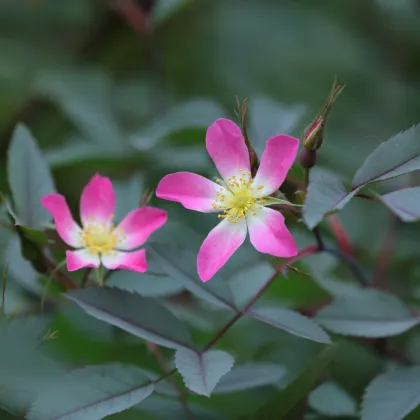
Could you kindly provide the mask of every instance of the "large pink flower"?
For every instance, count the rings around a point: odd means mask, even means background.
[[[283,214],[264,206],[270,204],[266,197],[275,192],[283,182],[295,159],[299,143],[298,139],[285,135],[277,135],[268,140],[255,178],[251,178],[249,153],[240,129],[235,123],[226,119],[219,119],[209,127],[206,137],[206,147],[223,180],[211,181],[199,175],[187,172],[179,172],[165,176],[160,182],[156,192],[157,196],[163,199],[180,202],[185,208],[202,212],[224,212],[218,216],[222,221],[208,234],[199,251],[197,261],[198,272],[202,281],[207,281],[221,268],[245,240],[248,230],[250,235],[250,241],[258,251],[280,257],[289,257],[297,255],[297,248],[293,238],[285,225]]]
[[[116,202],[114,190],[110,179],[96,174],[85,187],[81,195],[80,206],[81,218],[83,229],[73,219],[64,197],[59,194],[50,194],[43,197],[40,201],[53,217],[58,234],[67,244],[78,249],[73,251],[66,251],[67,268],[70,272],[86,267],[98,268],[101,263],[108,269],[124,269],[137,272],[147,272],[147,264],[144,249],[128,252],[124,252],[137,248],[146,242],[149,236],[167,221],[167,213],[163,210],[147,206],[136,209],[130,212],[116,228],[112,222]]]

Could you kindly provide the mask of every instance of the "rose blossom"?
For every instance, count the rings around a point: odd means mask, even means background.
[[[100,268],[101,262],[107,269],[124,269],[139,272],[147,272],[147,263],[144,249],[132,251],[145,243],[149,236],[167,221],[167,213],[163,210],[147,206],[135,209],[129,213],[116,228],[112,221],[116,203],[115,193],[110,179],[96,174],[85,187],[82,193],[80,203],[80,211],[83,229],[73,219],[65,199],[61,194],[50,194],[43,197],[40,201],[53,217],[57,231],[62,240],[77,250],[66,252],[67,267],[70,272],[86,267]]]
[[[179,172],[165,176],[160,182],[155,194],[162,199],[180,202],[185,208],[202,212],[222,212],[217,216],[222,220],[209,234],[204,241],[198,253],[197,264],[198,273],[202,281],[207,281],[222,267],[245,240],[248,230],[251,243],[258,251],[280,257],[289,257],[297,255],[296,243],[285,225],[283,214],[264,206],[274,204],[266,199],[280,187],[295,159],[299,143],[298,139],[285,135],[277,135],[268,140],[255,178],[251,178],[249,153],[240,129],[235,123],[226,119],[219,119],[209,127],[206,136],[206,148],[222,178],[213,182],[199,175],[187,172]]]

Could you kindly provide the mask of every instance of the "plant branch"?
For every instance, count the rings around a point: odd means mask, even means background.
[[[310,246],[300,251],[296,256],[284,260],[278,265],[273,274],[258,291],[244,307],[229,321],[223,326],[220,330],[204,347],[202,351],[206,351],[210,349],[241,317],[247,313],[247,312],[264,293],[282,270],[288,266],[308,255],[314,254],[319,251],[317,246]]]
[[[355,197],[362,198],[367,200],[376,202],[380,202],[377,197],[370,195],[362,193],[359,193],[355,195]]]
[[[341,249],[332,248],[325,245],[322,238],[318,227],[315,227],[313,230],[317,243],[318,251],[328,253],[334,256],[347,264],[348,267],[354,276],[359,282],[362,287],[368,287],[369,283],[360,266],[355,258],[347,253],[342,251]]]
[[[50,275],[55,278],[58,283],[68,290],[73,289],[77,289],[78,287],[76,283],[60,269],[57,269],[56,264],[45,255],[43,255],[43,259],[47,269],[48,269]]]
[[[325,245],[322,238],[318,227],[315,227],[313,230],[314,235],[317,243],[318,248],[317,248],[319,252],[321,252],[325,250]]]
[[[187,395],[185,391],[179,387],[175,380],[170,380],[170,382],[176,392],[178,393],[180,402],[183,407],[187,420],[195,420],[195,416],[190,409],[186,400]],[[160,349],[156,344],[150,342],[146,342],[146,345],[151,354],[154,356],[164,375],[171,374],[169,373],[173,371],[168,371],[164,358]]]
[[[359,282],[362,287],[369,287],[369,282],[365,276],[360,266],[355,258],[341,251],[341,250],[329,247],[325,247],[323,251],[332,255],[336,257],[347,264],[348,268]]]

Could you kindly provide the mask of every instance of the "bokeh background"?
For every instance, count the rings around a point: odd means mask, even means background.
[[[420,121],[420,1],[414,0],[1,0],[0,8],[0,191],[8,192],[5,165],[8,145],[14,128],[19,121],[25,123],[36,138],[53,172],[58,190],[69,198],[72,207],[76,210],[81,189],[96,171],[116,180],[120,201],[117,217],[136,205],[146,187],[154,189],[162,175],[183,169],[212,177],[216,174],[205,150],[205,130],[214,120],[222,116],[235,118],[236,98],[248,98],[248,118],[250,137],[257,151],[261,152],[268,137],[281,131],[299,137],[327,97],[335,75],[346,88],[337,101],[329,117],[324,144],[319,155],[319,165],[338,173],[347,185],[367,154],[382,141]],[[348,231],[360,260],[368,266],[373,263],[386,235],[392,235],[394,246],[389,271],[391,287],[415,302],[420,300],[415,267],[418,256],[418,233],[413,226],[400,226],[387,210],[374,203],[353,200],[338,217]],[[53,345],[61,357],[80,365],[116,359],[156,367],[147,349],[137,343],[120,345],[118,339],[111,345],[107,334],[116,332],[89,319],[75,308],[67,309],[54,321],[61,332]],[[206,233],[217,221],[211,217],[187,211],[179,206],[152,198],[153,203],[170,210],[170,222],[158,235],[195,253]],[[290,279],[270,290],[271,296],[296,309],[304,309],[325,299],[326,292],[303,276],[295,272]],[[1,251],[11,262],[11,273],[27,293],[40,293],[32,281],[37,275],[21,261],[15,243],[1,230]],[[215,397],[217,409],[235,418],[243,417],[250,406],[260,403],[267,396],[262,391],[247,399],[244,395],[233,398]],[[277,362],[288,364],[291,379],[318,344],[305,344],[300,352],[297,343],[269,355]],[[356,397],[381,363],[370,353],[356,354],[350,346],[343,358],[365,358],[357,379],[346,384]],[[245,361],[252,355],[265,330],[251,325],[253,338],[238,330],[226,341]],[[179,314],[196,326],[196,339],[206,341],[220,315],[193,317],[178,305]],[[179,293],[183,289],[169,280],[162,287],[146,280],[140,283],[144,293],[155,296]],[[262,258],[244,248],[221,273],[229,276],[243,266],[245,254],[249,264]],[[303,176],[297,164],[284,188],[291,198]],[[289,220],[301,244],[312,240],[294,217]],[[394,189],[415,183],[415,178],[400,178],[382,187]],[[354,368],[343,362],[347,379]],[[159,404],[148,411],[153,414]]]

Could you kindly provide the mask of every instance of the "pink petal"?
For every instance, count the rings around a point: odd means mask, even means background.
[[[238,168],[246,172],[250,171],[249,153],[240,129],[236,124],[229,120],[225,119],[219,119],[208,128],[206,136],[206,144],[207,150],[220,174],[225,180],[233,175],[238,175]]]
[[[222,267],[245,240],[247,232],[246,223],[245,219],[240,219],[238,223],[233,223],[230,221],[224,220],[211,231],[204,241],[199,251],[197,259],[197,266],[199,276],[203,282],[207,281]]]
[[[66,251],[66,257],[67,267],[68,271],[75,271],[85,267],[98,268],[100,264],[100,260],[97,253],[93,253],[88,249],[81,249],[74,251]]]
[[[141,249],[136,251],[130,252],[125,252],[111,251],[108,255],[102,254],[101,258],[103,265],[107,268],[111,270],[119,269],[123,269],[127,270],[141,273],[146,272],[148,267],[145,255],[145,249]]]
[[[82,231],[78,224],[74,220],[63,195],[57,194],[50,194],[43,197],[41,200],[42,205],[48,210],[53,217],[57,232],[64,242],[73,247],[77,248],[82,246],[82,241],[79,235]]]
[[[298,249],[292,236],[286,227],[284,221],[284,216],[277,211],[267,208],[264,208],[256,210],[257,215],[252,215],[252,213],[247,213],[247,221],[251,244],[259,251],[278,257],[291,257],[297,255]]]
[[[115,209],[116,201],[114,190],[110,179],[97,174],[96,173],[85,187],[82,193],[80,203],[80,210],[82,221],[85,224],[88,220],[93,218],[97,221],[102,222],[109,222],[112,218]]]
[[[148,206],[136,209],[127,214],[127,215],[115,230],[125,238],[120,242],[118,242],[117,248],[120,250],[130,250],[136,248],[145,243],[151,234],[156,230],[163,226],[167,219],[167,215],[166,211],[156,208]]]
[[[259,168],[254,181],[254,187],[264,187],[259,190],[259,192],[262,196],[266,196],[272,193],[278,189],[284,181],[290,168],[295,160],[299,145],[299,140],[290,136],[284,135],[278,135],[269,139],[266,144],[266,148],[262,156]]]
[[[174,201],[181,203],[185,208],[207,213],[216,211],[212,206],[215,201],[217,192],[222,191],[227,194],[224,188],[212,181],[199,175],[188,172],[178,172],[172,174],[166,175],[160,182],[157,188],[156,193],[157,197],[167,200]]]

